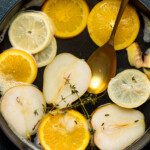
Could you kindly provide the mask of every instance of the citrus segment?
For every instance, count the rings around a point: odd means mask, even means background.
[[[51,114],[51,113],[46,116],[40,125],[39,130],[39,136],[40,142],[44,149],[49,150],[85,150],[89,142],[90,138],[90,134],[89,134],[87,121],[83,116],[83,115],[78,112],[74,110],[59,110],[55,112]]]
[[[57,46],[56,39],[53,37],[51,41],[47,47],[43,50],[40,52],[33,55],[36,61],[36,63],[38,67],[42,67],[47,65],[51,63],[56,55],[57,51]]]
[[[83,0],[48,0],[44,5],[42,9],[42,11],[48,15],[51,19],[55,27],[55,36],[56,36],[60,38],[70,38],[75,36],[82,32],[86,26],[88,14],[89,14],[89,10],[87,5],[85,1]]]
[[[150,82],[147,77],[144,73],[138,70],[134,69],[128,69],[118,74],[113,78],[111,80],[108,86],[108,94],[111,100],[115,103],[122,107],[129,108],[133,108],[137,107],[141,105],[148,100],[150,93]]]
[[[30,52],[31,53],[36,53],[42,50],[48,45],[53,34],[51,29],[51,25],[48,17],[45,15],[41,13],[33,12],[26,12],[19,14],[12,23],[9,30],[9,39],[12,45],[13,46],[18,48],[19,49],[26,50]]]
[[[87,27],[88,25],[88,31],[91,38],[98,46],[102,46],[103,45],[109,40],[112,30],[114,26],[118,11],[119,11],[120,3],[120,1],[112,1],[108,0],[110,1],[102,1],[100,2],[96,5],[95,6],[90,13],[88,18],[88,22]],[[116,34],[114,40],[114,46],[115,50],[118,50],[126,48],[128,46],[134,41],[138,34],[140,26],[140,23],[139,18],[135,10],[132,6],[128,5],[127,6],[117,29]]]
[[[7,50],[2,53],[1,52],[0,59],[0,75],[4,77],[7,81],[13,81],[20,82],[31,83],[35,80],[37,73],[37,67],[35,61],[31,55],[24,51],[15,49],[9,49],[11,50]]]

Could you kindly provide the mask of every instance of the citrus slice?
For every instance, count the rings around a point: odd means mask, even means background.
[[[88,129],[88,125],[87,121],[83,116],[83,115],[78,112],[74,110],[58,110],[47,114],[47,115],[43,120],[40,125],[39,130],[39,136],[40,142],[43,148],[47,150],[85,150],[88,144],[90,139],[90,135]]]
[[[146,102],[149,97],[150,93],[150,82],[147,77],[144,73],[138,70],[134,69],[128,69],[118,74],[113,78],[111,80],[108,86],[108,94],[110,98],[112,101],[120,106],[127,108],[135,108],[141,105],[145,102]]]
[[[42,67],[48,65],[46,64],[50,64],[56,55],[57,50],[57,46],[56,39],[53,37],[51,41],[47,47],[45,49],[40,52],[33,55],[36,61],[38,67]]]
[[[12,23],[9,30],[9,39],[12,45],[13,46],[19,49],[26,50],[33,54],[34,53],[36,53],[44,49],[48,45],[53,34],[51,29],[51,25],[48,17],[42,13],[34,12],[26,12],[19,14]]]
[[[117,15],[120,5],[120,1],[111,1],[105,0],[107,1],[102,1],[100,2],[96,5],[95,6],[90,13],[88,19],[88,23],[87,25],[89,34],[94,43],[101,47],[103,45],[109,40],[112,30],[114,26]],[[133,7],[129,5],[128,4],[120,21],[114,40],[114,46],[115,50],[120,50],[125,48],[129,46],[136,38],[138,34],[140,26],[140,23],[138,15]]]
[[[31,55],[24,51],[15,49],[11,49],[4,51],[0,56],[0,82],[1,88],[6,90],[10,85],[11,88],[11,83],[14,84],[14,82],[18,82],[31,83],[34,81],[37,75],[37,67],[35,61]]]
[[[75,36],[81,33],[84,29],[86,27],[89,10],[87,5],[85,1],[83,0],[48,0],[44,5],[42,9],[42,11],[48,15],[51,19],[55,27],[55,36],[59,37],[60,38],[70,38]]]

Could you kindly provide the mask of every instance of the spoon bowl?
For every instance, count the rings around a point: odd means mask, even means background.
[[[120,20],[128,2],[128,0],[122,0],[121,4],[117,17],[113,30],[110,37],[109,41],[101,47],[94,51],[92,55],[89,58],[87,62],[88,63],[90,67],[92,72],[92,76],[90,84],[88,90],[89,93],[98,94],[102,92],[106,89],[111,78],[114,77],[114,76],[116,72],[116,53],[114,49],[113,42],[114,44],[114,36],[118,26]]]
[[[113,46],[109,45],[110,44],[105,44],[105,45],[101,47],[94,51],[94,52],[90,57],[87,62],[90,66],[92,73],[92,78],[89,87],[88,92],[96,94],[103,92],[106,89],[109,82],[112,77],[114,77],[114,76],[116,72],[116,54],[114,50]]]

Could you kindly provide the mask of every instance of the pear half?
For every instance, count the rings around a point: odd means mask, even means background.
[[[128,109],[120,107],[115,104],[107,104],[103,106],[98,108],[93,112],[91,120],[91,125],[94,130],[95,130],[94,137],[94,142],[97,147],[102,150],[120,150],[124,149],[132,143],[143,135],[145,131],[145,127],[144,116],[140,111],[132,109]]]
[[[18,136],[26,138],[30,138],[30,135],[32,135],[36,133],[38,128],[38,126],[42,118],[45,113],[46,103],[44,98],[42,92],[35,87],[30,85],[20,85],[22,86],[18,86],[11,88],[3,95],[1,103],[1,112],[4,118],[10,127]]]
[[[76,100],[85,93],[88,88],[91,78],[91,71],[87,63],[83,60],[78,58],[71,54],[67,53],[63,53],[56,56],[52,63],[47,66],[44,72],[44,76],[43,91],[46,101],[46,102],[50,104],[51,103],[55,105],[59,108],[63,108],[70,104]]]

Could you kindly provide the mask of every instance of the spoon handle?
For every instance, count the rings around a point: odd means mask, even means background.
[[[114,37],[118,26],[121,18],[126,7],[126,5],[127,5],[129,0],[122,0],[121,3],[121,5],[116,19],[115,24],[110,37],[109,42],[109,44],[110,42],[112,46],[114,43]],[[112,43],[112,41],[113,41],[113,42]]]

